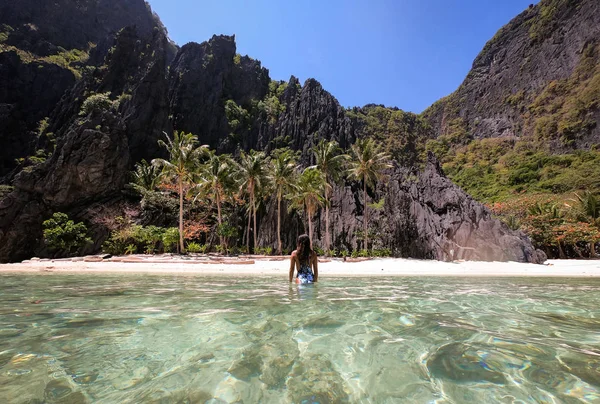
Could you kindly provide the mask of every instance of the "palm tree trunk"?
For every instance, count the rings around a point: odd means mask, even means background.
[[[364,225],[364,250],[368,250],[368,226],[367,205],[367,196],[366,177],[363,182],[364,182],[363,186],[364,202],[364,211],[363,215]]]
[[[180,249],[179,247],[180,253],[184,253],[185,249],[184,249],[183,226],[183,182],[181,177],[179,177],[179,202],[179,229]]]
[[[312,236],[313,232],[312,225],[312,210],[308,205],[307,207],[308,222],[309,232],[309,238],[311,246],[312,249]]]
[[[253,246],[254,252],[256,252],[257,248],[257,230],[256,211],[256,204],[254,200],[254,189],[253,191],[252,199],[253,201],[252,205],[253,213],[253,237],[254,235]]]
[[[281,232],[280,228],[281,216],[281,200],[282,196],[281,195],[281,191],[279,191],[277,196],[278,200],[278,204],[277,223],[277,227],[278,247],[278,255],[282,255],[282,251]]]
[[[329,197],[327,189],[325,193],[325,197],[326,223],[325,246],[325,252],[327,256],[329,254],[330,244],[329,223]]]
[[[247,248],[246,253],[249,254],[250,252],[250,234],[251,222],[252,210],[250,209],[248,209],[248,215],[247,234]]]
[[[590,258],[596,258],[595,243],[595,241],[591,241],[593,242],[590,242]]]
[[[220,193],[217,191],[216,195],[216,199],[218,212],[218,230],[220,241],[221,246],[223,246],[224,242],[223,237],[221,233],[222,218],[221,209]]]
[[[566,259],[566,257],[560,241],[558,242],[559,258],[562,259]]]

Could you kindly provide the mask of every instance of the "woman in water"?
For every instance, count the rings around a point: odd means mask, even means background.
[[[296,283],[308,283],[317,282],[318,278],[318,261],[317,254],[312,249],[310,243],[309,235],[302,235],[298,237],[297,250],[293,251],[291,255],[289,275],[289,282],[292,282],[295,268],[297,271]]]

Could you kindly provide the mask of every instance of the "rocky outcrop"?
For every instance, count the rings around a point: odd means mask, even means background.
[[[535,134],[535,123],[529,107],[546,87],[553,81],[572,78],[585,53],[586,47],[600,41],[600,3],[595,0],[542,0],[538,5],[531,6],[499,31],[485,46],[473,63],[472,69],[457,91],[437,102],[424,112],[436,135],[450,134],[458,126],[464,126],[463,135],[474,138],[499,137],[519,137]],[[597,123],[600,118],[600,105],[584,112],[596,125],[579,129],[574,138],[576,147],[587,147],[600,142],[600,127]]]
[[[116,34],[125,27],[134,27],[138,36],[147,39],[158,33],[165,35],[165,30],[160,21],[152,12],[148,4],[142,0],[88,0],[74,1],[66,0],[48,1],[26,0],[18,1],[0,0],[0,31],[3,41],[0,45],[0,178],[9,174],[18,164],[14,161],[35,154],[39,124],[41,120],[50,116],[63,95],[70,89],[86,70],[85,66],[100,66],[113,45]],[[112,81],[117,87],[129,77],[126,72],[111,69],[115,76]],[[168,40],[163,47],[167,49],[167,60],[171,60],[176,48]],[[136,58],[140,53],[131,52],[130,56]],[[72,57],[79,57],[81,61],[73,61]],[[123,63],[124,58],[120,55],[117,59]],[[66,130],[64,125],[59,129]],[[88,60],[88,50],[91,55]]]
[[[16,51],[0,53],[0,177],[14,168],[16,164],[15,159],[29,155],[31,151],[31,143],[35,139],[40,121],[49,116],[67,89],[71,88],[76,83],[76,77],[70,70],[53,64],[41,61],[26,63]]]
[[[162,27],[159,18],[154,16],[148,4],[143,0],[55,0],[51,1],[43,0],[21,0],[17,1],[7,0],[0,0],[0,24],[5,24],[12,27],[16,31],[8,37],[7,43],[41,56],[46,56],[57,53],[59,47],[66,49],[86,49],[89,43],[97,43],[108,37],[113,36],[121,29],[128,26],[135,26],[142,37],[150,35],[155,27]]]
[[[383,216],[384,222],[388,230],[383,232],[383,239],[397,255],[442,260],[454,260],[459,259],[489,261],[507,261],[543,263],[546,258],[544,253],[533,248],[530,239],[520,232],[511,230],[502,222],[492,217],[491,212],[484,206],[474,200],[445,176],[438,161],[429,153],[427,165],[424,171],[413,181],[406,172],[397,172],[391,176]]]
[[[321,84],[313,79],[308,79],[302,87],[297,78],[292,77],[286,87],[279,100],[284,107],[282,112],[277,116],[275,121],[264,119],[260,129],[257,145],[258,149],[267,149],[285,146],[301,151],[306,163],[310,158],[312,149],[321,139],[336,140],[342,148],[347,148],[355,141],[354,131],[349,118],[345,116],[344,110],[333,96],[322,88]]]
[[[267,69],[262,68],[259,62],[246,57],[236,56],[235,38],[230,36],[214,36],[211,40],[201,44],[190,43],[182,47],[171,66],[169,81],[169,101],[175,129],[196,134],[201,142],[221,151],[235,151],[236,144],[226,142],[232,130],[226,117],[225,104],[229,99],[248,110],[252,101],[262,100],[267,93],[270,80]],[[246,148],[254,147],[246,136]]]
[[[545,254],[533,247],[530,240],[523,233],[511,230],[502,222],[494,218],[486,207],[474,200],[446,177],[434,156],[430,153],[425,170],[419,173],[403,168],[397,167],[389,173],[388,180],[379,186],[376,192],[369,195],[370,203],[385,197],[383,209],[369,209],[369,229],[374,248],[389,248],[395,256],[450,261],[455,260],[508,261],[542,263],[546,260]],[[357,236],[363,229],[364,208],[361,190],[357,183],[336,187],[330,209],[331,219],[332,249],[341,250],[355,250],[363,247]],[[276,211],[270,206],[260,231],[259,243],[276,248]],[[282,241],[289,250],[294,248],[295,239],[289,234],[297,235],[307,231],[302,221],[286,218],[282,225],[285,230]],[[325,234],[324,210],[313,219],[316,224],[314,240],[322,240]],[[316,245],[321,245],[321,241],[316,241]]]

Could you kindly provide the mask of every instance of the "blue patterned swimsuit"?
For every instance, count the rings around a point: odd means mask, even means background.
[[[314,275],[311,269],[309,261],[304,263],[300,263],[300,268],[298,271],[297,278],[299,282],[298,283],[304,284],[309,283],[313,283],[314,279]]]

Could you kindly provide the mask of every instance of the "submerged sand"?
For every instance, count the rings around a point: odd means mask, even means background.
[[[251,276],[275,276],[285,278],[289,270],[289,260],[285,257],[262,257],[252,256],[233,258],[203,256],[189,257],[165,256],[136,256],[104,258],[97,256],[65,260],[28,260],[21,263],[0,265],[0,273],[9,273],[70,274],[74,273],[89,274],[99,273],[182,274]],[[600,277],[600,260],[549,260],[543,265],[539,265],[510,262],[444,262],[423,260],[386,258],[369,260],[358,262],[345,262],[341,259],[323,260],[319,265],[319,277],[360,276],[453,276],[488,277]]]

